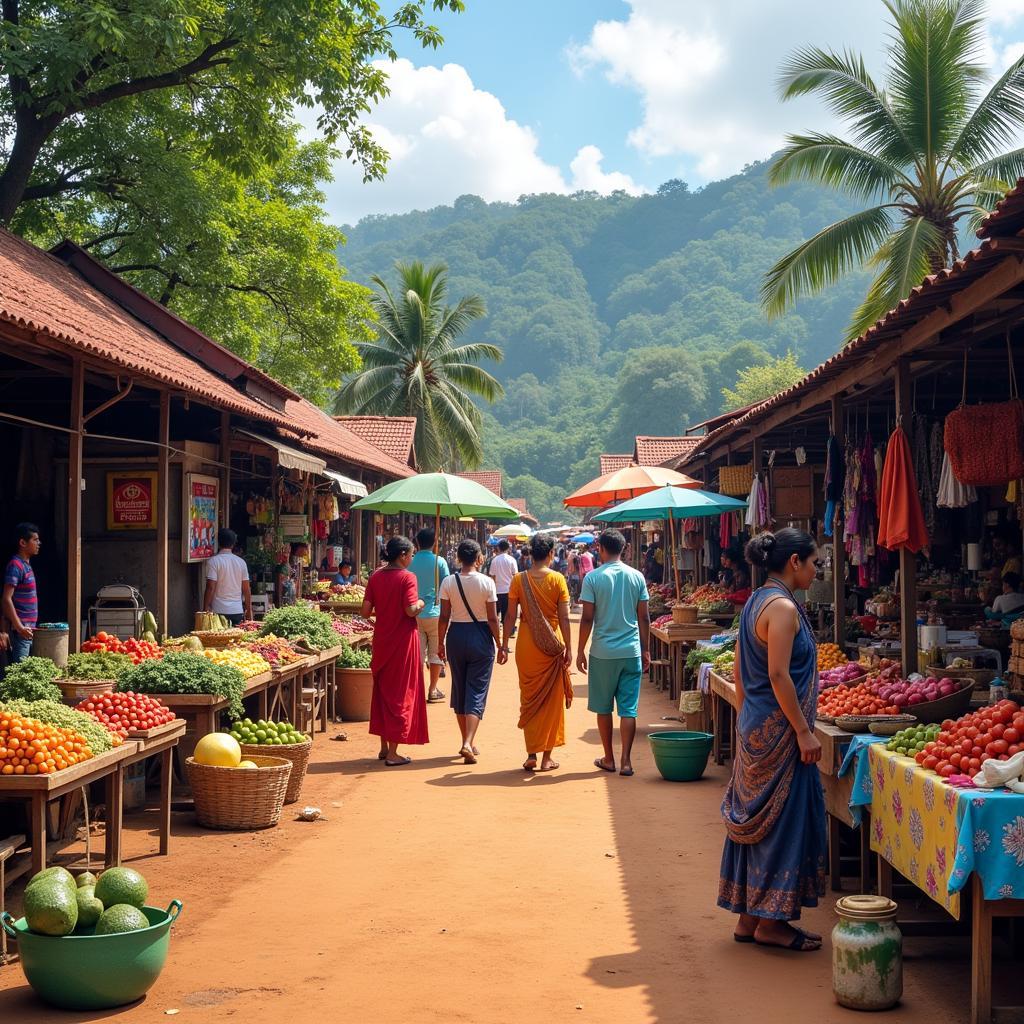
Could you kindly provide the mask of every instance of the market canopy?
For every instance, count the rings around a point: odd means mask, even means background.
[[[523,523],[507,524],[493,531],[491,536],[497,538],[530,538],[534,532],[529,526]]]
[[[627,466],[592,480],[564,499],[564,504],[569,507],[602,508],[614,502],[628,500],[662,487],[699,488],[699,481],[679,472],[658,466]]]
[[[353,508],[391,515],[403,513],[452,518],[470,517],[509,520],[518,518],[519,512],[481,484],[451,474],[430,473],[417,475],[388,484],[355,503]]]
[[[285,468],[322,475],[326,475],[326,462],[322,459],[290,447],[275,439],[244,429],[238,429],[237,433],[244,435],[259,442],[276,451],[279,465]]]
[[[354,497],[366,497],[368,493],[365,483],[347,477],[340,473],[329,470],[325,470],[324,475],[333,481],[337,486],[342,494]]]
[[[745,509],[747,502],[717,493],[675,486],[666,486],[639,496],[595,515],[594,520],[611,523],[638,522],[653,520],[677,520],[713,516]]]

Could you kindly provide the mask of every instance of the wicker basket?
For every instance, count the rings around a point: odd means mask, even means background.
[[[672,609],[672,617],[673,623],[680,624],[695,624],[698,620],[698,609],[696,605],[687,605],[675,604]]]
[[[244,640],[247,635],[243,630],[232,628],[232,629],[209,631],[193,630],[192,635],[198,637],[204,648],[213,649],[224,648],[237,641]]]
[[[193,795],[198,824],[211,829],[246,831],[268,828],[278,824],[292,768],[291,760],[277,757],[254,756],[247,758],[257,765],[257,770],[199,765],[192,756],[186,759],[186,770]]]
[[[995,670],[989,669],[970,669],[933,666],[929,666],[926,671],[928,676],[933,678],[970,679],[976,688],[987,687],[996,676]]]
[[[55,683],[61,691],[63,703],[73,707],[83,701],[100,694],[115,691],[117,684],[115,679],[56,679]]]
[[[1015,619],[1011,624],[1010,631],[1011,638],[1018,640],[1024,640],[1024,618]]]
[[[294,803],[299,799],[312,748],[312,739],[308,738],[306,742],[298,744],[271,745],[241,744],[243,760],[261,757],[269,750],[273,751],[273,757],[283,758],[291,762],[292,768],[288,781],[284,804]]]
[[[753,481],[753,464],[722,466],[719,471],[719,489],[722,494],[740,497],[745,497],[749,494]]]

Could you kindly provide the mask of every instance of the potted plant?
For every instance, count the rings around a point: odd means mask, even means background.
[[[370,667],[371,659],[370,650],[352,648],[348,643],[342,642],[342,652],[336,664],[337,696],[338,713],[344,721],[369,721],[373,685]]]

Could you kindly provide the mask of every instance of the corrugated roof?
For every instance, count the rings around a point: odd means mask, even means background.
[[[772,410],[795,399],[843,371],[857,359],[880,347],[883,343],[902,334],[923,318],[948,302],[952,295],[982,276],[1008,255],[1020,255],[1019,242],[1013,238],[1014,249],[1004,237],[988,238],[951,267],[929,276],[895,307],[857,338],[853,340],[795,384],[752,408],[745,414],[696,439],[699,443],[687,457],[679,460],[676,466],[681,466],[732,433],[740,431],[759,420]]]
[[[363,415],[345,415],[334,418],[365,440],[398,461],[408,464],[414,464],[414,447],[415,431],[417,422],[415,417],[398,417]]]
[[[475,471],[461,472],[454,475],[477,482],[491,491],[499,497],[502,497],[502,471],[486,470],[481,471]]]
[[[600,469],[599,475],[603,476],[633,464],[633,456],[630,454],[602,454],[599,459]]]
[[[636,437],[634,455],[635,463],[641,466],[658,466],[671,459],[681,458],[694,450],[704,438],[698,437],[664,437],[640,435]]]
[[[152,330],[93,287],[60,260],[6,230],[0,228],[0,319],[47,337],[120,368],[202,398],[221,408],[288,428],[289,422],[285,417],[247,395]]]

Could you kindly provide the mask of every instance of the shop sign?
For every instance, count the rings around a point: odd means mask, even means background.
[[[106,473],[107,485],[107,530],[151,530],[156,528],[157,473],[153,471],[141,471],[119,472],[111,471]]]
[[[219,528],[218,516],[219,478],[191,473],[186,473],[185,478],[184,497],[183,560],[187,562],[198,562],[212,557],[216,552],[217,536]]]

